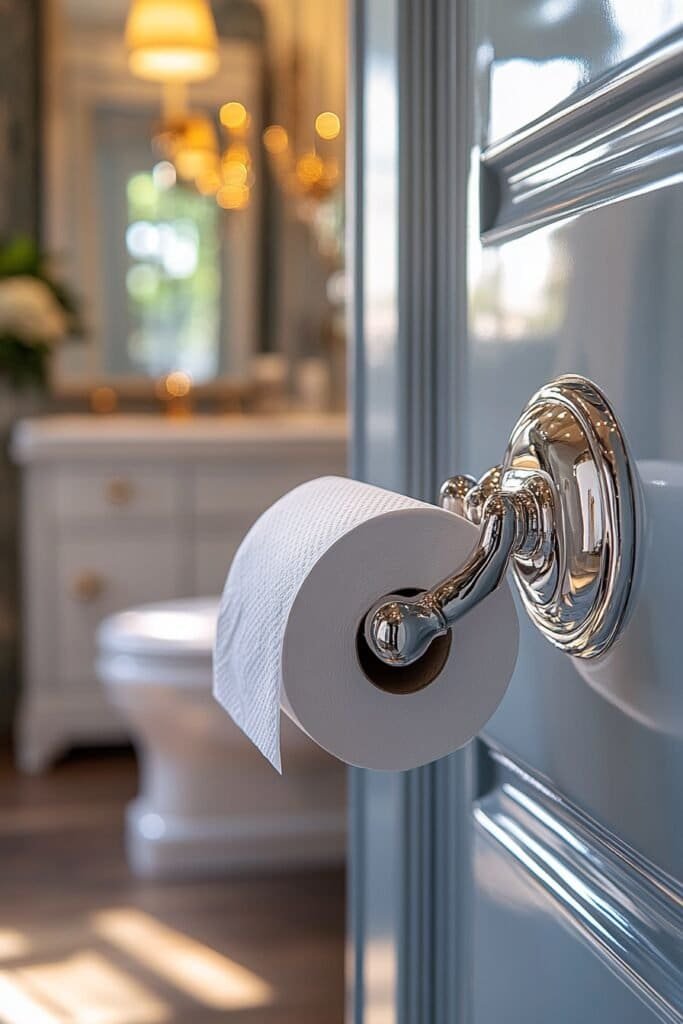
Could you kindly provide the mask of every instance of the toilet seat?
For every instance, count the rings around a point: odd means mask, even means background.
[[[139,605],[110,616],[99,627],[97,637],[98,656],[97,672],[105,682],[135,685],[160,684],[179,686],[197,686],[210,689],[212,684],[212,662],[214,639],[219,606],[219,598],[198,597]]]

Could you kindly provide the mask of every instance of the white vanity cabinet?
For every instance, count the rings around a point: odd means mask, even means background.
[[[113,742],[125,738],[122,724],[105,700],[94,674],[94,637],[98,623],[109,613],[140,602],[220,593],[232,557],[244,533],[263,510],[286,491],[313,476],[346,473],[346,432],[343,418],[210,417],[181,420],[123,415],[110,417],[59,416],[23,421],[17,425],[12,442],[13,458],[22,466],[22,686],[16,732],[17,761],[25,771],[41,771],[67,746]]]

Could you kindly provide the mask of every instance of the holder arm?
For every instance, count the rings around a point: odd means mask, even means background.
[[[434,588],[411,597],[389,595],[381,599],[368,613],[365,620],[365,638],[372,652],[384,663],[393,666],[405,666],[414,663],[425,653],[433,640],[444,633],[469,611],[497,588],[503,580],[510,558],[517,546],[520,534],[518,501],[511,495],[495,493],[487,497],[482,511],[479,539],[472,553],[456,573],[444,579]]]

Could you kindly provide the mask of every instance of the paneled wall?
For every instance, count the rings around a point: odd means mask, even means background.
[[[0,241],[19,233],[37,235],[39,222],[39,14],[40,0],[0,0],[0,169]],[[17,400],[8,394],[0,381],[0,742],[8,735],[18,670],[17,655],[17,505],[17,478],[10,465],[6,453],[9,422],[21,407],[35,409],[35,400],[29,397]]]
[[[39,148],[38,113],[39,95],[39,52],[38,48],[39,0],[0,0],[0,20],[3,30],[0,34],[0,237],[17,232],[35,233],[38,225],[38,170]]]

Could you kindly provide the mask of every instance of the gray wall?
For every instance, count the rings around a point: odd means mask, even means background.
[[[38,188],[39,136],[38,106],[39,102],[39,0],[0,0],[0,20],[3,30],[0,34],[0,236],[21,232],[35,234],[39,224]]]
[[[19,233],[37,236],[39,224],[39,55],[39,0],[0,0],[0,123],[0,241]],[[8,737],[18,673],[17,624],[17,513],[18,501],[17,478],[8,462],[6,453],[8,424],[14,413],[15,400],[6,393],[0,380],[0,742]],[[35,399],[28,398],[24,404],[35,409]]]

